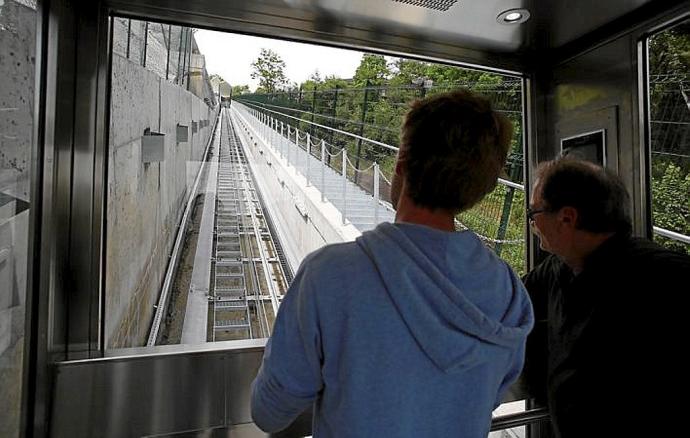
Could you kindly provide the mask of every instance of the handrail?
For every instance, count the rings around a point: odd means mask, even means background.
[[[549,412],[547,408],[536,408],[538,409],[533,409],[522,412],[494,417],[492,421],[490,430],[493,431],[503,430],[511,428],[518,427],[545,420],[549,418]]]
[[[337,132],[341,134],[345,135],[371,143],[397,152],[400,149],[391,145],[373,140],[335,128],[309,121],[298,118],[281,112],[272,110],[261,106],[261,104],[253,103],[245,101],[235,101],[245,106],[249,105],[260,108],[260,110],[267,111],[280,115],[284,117],[290,118],[319,127]]]
[[[277,114],[316,126],[346,135],[384,147],[397,152],[399,148],[354,134],[331,127],[295,117],[278,111],[276,111],[263,107],[261,103],[255,103],[244,101],[236,101],[245,106],[250,105],[258,108],[263,111],[271,112]],[[501,178],[498,178],[498,183],[510,187],[523,191],[525,190],[523,185]]]
[[[690,236],[662,228],[657,226],[653,226],[653,232],[658,235],[688,244],[690,244]]]

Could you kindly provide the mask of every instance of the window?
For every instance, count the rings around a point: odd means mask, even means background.
[[[106,246],[105,337],[107,349],[173,344],[187,344],[268,337],[279,305],[295,271],[305,255],[328,243],[352,239],[383,221],[393,221],[395,213],[390,203],[390,188],[402,122],[411,100],[464,87],[486,96],[514,124],[514,135],[504,175],[495,190],[473,209],[457,216],[457,227],[471,229],[521,274],[525,271],[522,118],[522,82],[520,78],[401,58],[173,26],[165,24],[113,17],[113,31]],[[294,77],[280,54],[307,53],[303,58],[319,61],[312,71]],[[336,56],[334,63],[350,65],[346,72],[321,74],[319,68],[328,72],[327,56]],[[255,47],[243,64],[243,51],[233,52],[232,63],[228,64],[227,47]],[[268,140],[272,151],[247,146],[259,138]],[[319,212],[325,202],[339,214]]]
[[[690,254],[690,42],[690,22],[686,21],[673,27],[658,33],[651,37],[648,42],[649,64],[649,115],[651,146],[650,176],[651,184],[652,218],[654,229],[654,240],[669,248]]]

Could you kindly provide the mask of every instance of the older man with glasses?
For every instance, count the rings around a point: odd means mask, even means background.
[[[687,341],[680,323],[685,312],[678,304],[678,293],[687,291],[690,272],[690,257],[666,249],[648,240],[631,237],[630,199],[624,185],[616,175],[594,164],[567,158],[544,163],[539,169],[527,216],[543,250],[552,254],[523,279],[534,304],[536,326],[528,339],[525,378],[533,393],[548,404],[555,434],[560,438],[631,436],[671,436],[659,431],[672,426],[668,415],[681,405],[667,392],[686,374],[680,371],[677,347]]]

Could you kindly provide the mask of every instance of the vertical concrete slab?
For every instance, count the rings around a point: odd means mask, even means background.
[[[106,304],[105,333],[108,347],[142,346],[147,337],[170,254],[185,201],[197,171],[207,138],[196,138],[199,152],[194,163],[190,162],[193,155],[191,143],[177,143],[174,136],[177,123],[190,124],[194,105],[201,100],[180,87],[163,80],[156,74],[118,55],[113,55],[110,138],[108,166],[109,174],[107,208],[108,220],[106,254]],[[165,160],[157,163],[141,164],[141,136],[146,128],[165,133]]]

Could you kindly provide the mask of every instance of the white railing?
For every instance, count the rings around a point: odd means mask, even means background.
[[[288,166],[292,166],[297,170],[300,163],[299,149],[306,153],[304,167],[302,173],[306,180],[307,186],[315,185],[311,175],[310,157],[321,162],[320,183],[322,201],[325,201],[326,173],[326,165],[342,176],[342,189],[341,193],[343,201],[341,210],[343,223],[345,225],[348,207],[348,172],[355,174],[373,173],[373,183],[371,188],[353,182],[366,193],[372,197],[374,220],[378,222],[380,206],[393,210],[392,206],[384,204],[380,198],[380,178],[384,178],[385,184],[391,184],[380,171],[380,165],[375,162],[366,169],[360,169],[355,166],[348,157],[347,148],[340,148],[334,153],[329,152],[326,141],[322,139],[318,142],[313,141],[310,133],[300,134],[299,128],[278,120],[264,111],[241,104],[236,106],[237,110],[242,112],[251,117],[243,117],[246,121],[258,135],[262,136],[265,143],[273,145],[280,157],[286,160]],[[383,145],[392,150],[398,150],[394,147],[370,140],[351,134],[351,136],[379,145]],[[329,163],[332,158],[341,158],[341,165],[337,168],[332,167]],[[320,157],[312,154],[313,148],[320,148]],[[337,130],[342,133],[346,132]]]
[[[248,102],[241,102],[237,107],[251,117],[246,117],[247,121],[257,133],[261,133],[265,142],[273,145],[283,159],[285,158],[289,166],[294,166],[297,170],[297,164],[289,149],[298,147],[322,163],[320,175],[321,199],[325,201],[325,179],[326,165],[343,176],[342,194],[343,198],[343,206],[341,211],[344,223],[347,211],[347,177],[348,167],[355,174],[373,171],[373,183],[371,189],[357,185],[373,198],[373,212],[375,223],[379,220],[379,209],[382,205],[392,211],[392,207],[387,203],[382,203],[380,199],[380,185],[381,181],[390,188],[391,183],[380,170],[380,165],[375,162],[366,169],[359,169],[349,160],[346,148],[339,148],[334,154],[327,150],[334,147],[326,143],[323,139],[316,144],[308,133],[304,136],[299,136],[299,129],[276,119],[272,114],[329,130],[394,151],[399,151],[397,147],[376,141],[327,126],[301,119]],[[486,244],[507,244],[511,245],[524,244],[524,239],[500,239],[486,236],[475,232]],[[500,178],[498,184],[520,191],[524,191],[524,185]],[[311,172],[308,159],[303,174],[307,181],[307,185],[314,184],[311,180]],[[330,159],[340,157],[342,163],[338,169],[329,165]],[[456,228],[460,230],[470,228],[456,219]],[[312,147],[320,147],[321,152],[320,157],[312,154]],[[298,140],[294,141],[292,132],[296,132],[296,139],[305,139],[305,146],[301,147]],[[286,125],[288,132],[286,137],[285,129]]]

